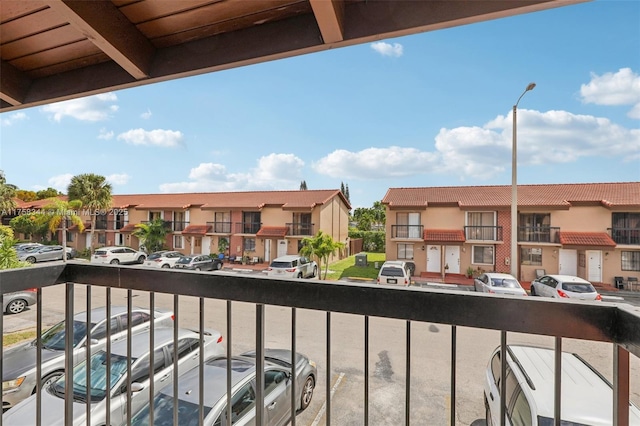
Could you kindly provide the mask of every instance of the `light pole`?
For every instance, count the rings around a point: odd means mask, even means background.
[[[511,210],[511,256],[510,258],[511,274],[518,279],[518,254],[517,237],[518,233],[517,224],[517,199],[517,116],[517,106],[524,95],[529,91],[534,89],[536,84],[532,82],[526,88],[513,107],[512,117],[513,121],[512,130],[512,180],[511,187],[512,191]]]

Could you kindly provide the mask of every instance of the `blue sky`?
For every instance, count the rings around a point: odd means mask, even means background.
[[[538,85],[521,99],[518,109],[518,184],[640,181],[640,2],[636,1],[596,1],[485,22],[312,54],[33,108],[0,114],[1,150],[0,163],[9,183],[34,192],[51,186],[65,192],[72,175],[93,172],[108,177],[115,194],[298,189],[304,179],[309,189],[339,189],[342,182],[348,185],[353,207],[369,207],[392,187],[480,185],[510,185],[511,177],[512,106],[531,81]]]

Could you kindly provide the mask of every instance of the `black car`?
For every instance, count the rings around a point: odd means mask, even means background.
[[[173,267],[177,269],[198,270],[196,271],[205,270],[203,271],[220,270],[222,267],[222,261],[218,258],[213,258],[208,255],[185,255],[176,261]]]

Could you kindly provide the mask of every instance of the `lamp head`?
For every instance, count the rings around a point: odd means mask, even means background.
[[[527,86],[526,91],[530,91],[534,89],[536,87],[536,83],[532,82]]]

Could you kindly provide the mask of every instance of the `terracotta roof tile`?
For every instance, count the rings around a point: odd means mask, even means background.
[[[188,225],[182,232],[183,236],[184,234],[199,235],[205,235],[206,233],[211,231],[212,227],[211,225]]]
[[[463,230],[455,230],[433,229],[425,229],[424,232],[423,239],[427,242],[464,242],[466,241]]]
[[[640,204],[640,182],[623,182],[619,183],[552,184],[540,185],[518,185],[518,206],[544,206],[568,209],[573,204],[598,204],[608,207],[636,206]],[[478,207],[511,207],[511,185],[502,186],[475,186],[441,187],[390,188],[381,202],[392,208],[412,207],[423,208],[433,205],[449,204],[463,208]]]
[[[593,232],[573,232],[561,231],[559,234],[559,240],[562,245],[581,246],[597,246],[614,247],[617,245],[607,233]]]
[[[288,231],[288,227],[266,226],[262,226],[255,236],[262,237],[283,237],[287,235]]]
[[[127,224],[118,231],[121,233],[128,233],[133,232],[136,228],[136,224]]]

